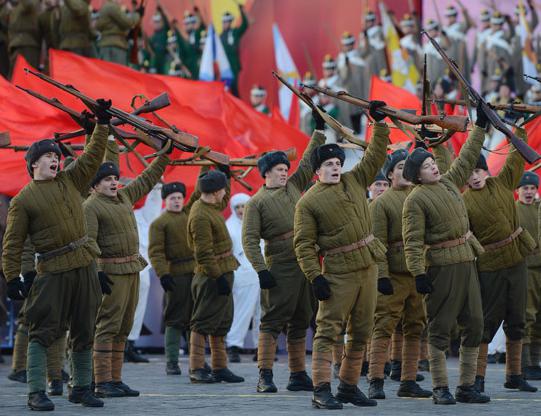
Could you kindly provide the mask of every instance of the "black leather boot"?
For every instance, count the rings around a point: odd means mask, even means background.
[[[55,408],[54,404],[48,397],[45,391],[36,391],[38,392],[29,393],[28,398],[28,405],[31,410],[44,411],[53,411]]]
[[[490,402],[490,397],[479,392],[475,387],[475,385],[466,386],[457,386],[455,393],[455,397],[457,402],[466,403],[486,403]]]
[[[223,368],[225,369],[213,370],[212,371],[212,375],[216,382],[236,383],[245,382],[244,378],[236,375],[230,370],[227,368]]]
[[[334,397],[331,391],[330,383],[321,383],[314,387],[313,391],[312,406],[316,408],[329,410],[334,409],[343,409],[343,404]]]
[[[386,398],[383,388],[384,384],[384,380],[379,378],[375,378],[371,380],[370,379],[369,388],[369,398],[372,399],[382,400]]]
[[[434,404],[443,405],[452,405],[456,404],[456,401],[450,392],[448,387],[438,387],[433,389],[433,402]]]
[[[392,360],[391,363],[391,369],[390,376],[391,380],[395,381],[400,382],[401,376],[401,368],[402,362],[397,360]]]
[[[9,380],[18,382],[23,383],[27,383],[27,379],[26,370],[22,370],[18,371],[13,370],[7,377]]]
[[[124,397],[125,395],[123,391],[119,389],[114,385],[112,381],[108,381],[110,382],[97,383],[95,389],[95,396],[102,398],[109,398]],[[75,389],[75,387],[72,388]]]
[[[336,399],[343,403],[350,403],[356,406],[364,407],[368,407],[377,406],[377,401],[367,398],[365,394],[361,392],[359,388],[355,385],[347,384],[343,382],[339,383]]]
[[[132,341],[128,340],[126,343],[124,359],[125,362],[140,363],[147,363],[150,361],[144,357],[137,352],[134,341]]]
[[[259,374],[259,379],[257,387],[257,393],[277,393],[277,388],[273,381],[273,373],[272,369],[260,369]]]
[[[422,359],[424,360],[419,360],[418,365],[418,370],[424,372],[428,372],[430,371],[429,362],[427,359]]]
[[[432,396],[432,391],[422,389],[415,381],[409,380],[401,381],[400,386],[397,392],[397,396],[400,397],[423,398],[428,398]]]
[[[121,381],[117,381],[119,382],[112,382],[113,386],[124,393],[124,397],[138,397],[140,394],[140,392],[136,390],[132,389],[126,384]]]
[[[167,362],[166,365],[166,374],[169,375],[181,375],[181,370],[179,366],[178,362]]]
[[[215,383],[216,381],[212,375],[211,372],[208,371],[204,368],[199,368],[201,369],[190,370],[190,375],[189,375],[191,383],[197,384],[200,383]]]
[[[68,397],[68,400],[73,403],[79,403],[86,407],[104,407],[104,402],[96,397],[96,396],[91,390],[90,386],[84,387],[74,386],[71,391]]]
[[[63,394],[63,385],[62,380],[53,380],[48,383],[48,394],[52,396],[62,396]]]
[[[482,393],[485,391],[485,379],[483,376],[477,375],[475,378],[474,386],[476,390]]]
[[[289,381],[287,386],[287,390],[292,391],[313,391],[313,384],[312,380],[305,371],[300,371],[298,372],[294,372],[290,373]]]
[[[229,360],[230,363],[241,363],[240,350],[238,347],[233,346],[233,347],[228,348],[228,352]]]
[[[524,379],[529,380],[541,380],[541,367],[539,366],[531,366],[523,368],[523,373]]]
[[[516,389],[520,391],[529,392],[537,392],[538,389],[527,382],[522,375],[512,375],[506,376],[506,381],[503,386],[508,389]]]

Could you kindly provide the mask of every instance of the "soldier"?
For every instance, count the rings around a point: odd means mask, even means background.
[[[206,31],[206,27],[204,23],[198,7],[194,6],[194,14],[189,11],[185,11],[183,20],[186,37],[179,34],[180,57],[189,71],[191,79],[198,79],[199,72],[199,68],[202,52],[200,45],[202,32]]]
[[[389,181],[386,175],[380,170],[377,173],[373,181],[368,188],[370,201],[374,201],[386,191],[389,189],[390,185]]]
[[[194,305],[191,321],[190,352],[190,379],[192,383],[208,383],[219,382],[236,383],[243,382],[244,378],[237,376],[227,368],[227,357],[224,339],[231,327],[233,316],[233,301],[231,293],[234,278],[233,273],[239,265],[232,252],[232,242],[221,213],[229,201],[230,189],[229,181],[226,175],[219,171],[207,171],[199,176],[197,184],[201,196],[193,205],[188,218],[188,245],[193,251],[196,265],[192,286],[192,293]],[[208,334],[211,353],[211,374],[204,366],[205,338]]]
[[[266,89],[262,86],[258,85],[254,85],[250,92],[250,102],[253,108],[257,111],[261,113],[266,115],[270,115],[270,111],[267,105],[266,106],[267,93]]]
[[[312,108],[302,101],[300,103],[300,129],[306,134],[311,136],[313,132],[315,127],[314,122],[312,115]],[[317,85],[317,81],[312,73],[308,71],[305,74],[303,78],[302,83],[308,87]],[[317,92],[311,89],[305,89],[304,91],[312,100],[317,106],[319,103],[318,96]]]
[[[152,17],[152,23],[154,31],[149,40],[149,47],[151,55],[150,66],[150,73],[167,74],[168,67],[166,71],[166,68],[168,34],[170,27],[165,13],[158,3],[156,12]]]
[[[422,52],[418,37],[418,26],[413,16],[409,14],[405,14],[400,22],[400,28],[403,34],[403,35],[400,39],[400,47],[408,54],[408,61],[414,64],[418,68],[422,68]]]
[[[231,87],[231,91],[233,95],[238,96],[238,79],[241,68],[240,53],[240,42],[242,37],[248,28],[249,23],[243,5],[239,3],[239,9],[241,17],[241,22],[239,26],[234,28],[232,26],[234,19],[233,15],[226,11],[222,17],[222,26],[223,30],[220,36],[221,41],[229,63],[234,76]]]
[[[523,340],[521,365],[523,374],[526,379],[535,380],[541,380],[541,370],[539,363],[541,352],[541,334],[540,330],[541,324],[541,255],[539,248],[538,214],[540,203],[536,198],[539,186],[539,176],[533,172],[525,172],[520,181],[517,188],[518,198],[516,204],[520,225],[532,235],[536,244],[535,250],[525,258],[528,268],[528,290],[526,308],[525,334]]]
[[[391,188],[369,205],[373,225],[374,235],[387,247],[387,255],[383,261],[378,261],[378,297],[370,353],[370,368],[369,377],[370,383],[369,398],[374,399],[385,399],[384,386],[384,366],[387,360],[389,343],[398,323],[401,327],[404,340],[401,355],[401,383],[397,393],[398,397],[431,397],[433,392],[422,389],[415,381],[417,374],[417,365],[420,349],[420,340],[425,324],[425,316],[422,297],[416,290],[414,277],[407,270],[404,253],[404,244],[402,238],[402,211],[405,200],[411,189],[411,183],[403,177],[402,173],[408,153],[404,148],[393,152],[387,159],[382,172],[391,182]]]
[[[107,0],[100,11],[96,26],[101,35],[98,44],[100,55],[100,59],[124,65],[128,64],[128,42],[127,37],[129,30],[134,28],[139,22],[144,13],[144,6],[140,5],[137,9],[130,12],[125,12],[120,6],[120,0]]]
[[[528,14],[528,8],[521,2],[516,5],[514,13],[513,26],[515,30],[514,36],[511,38],[512,58],[511,63],[513,67],[514,83],[516,94],[522,97],[525,93],[530,84],[523,77],[524,72],[523,61],[523,57],[525,46],[522,45],[527,42],[528,33],[521,33],[521,32],[527,30],[523,26],[521,19],[521,13],[524,13],[525,19]],[[534,32],[539,22],[538,15],[532,0],[526,0],[531,13],[530,21],[526,21],[527,29],[530,34]]]
[[[448,54],[450,58],[454,60],[465,77],[469,80],[471,76],[471,69],[466,42],[466,35],[470,28],[475,27],[475,24],[470,17],[466,9],[461,2],[456,0],[464,19],[464,23],[458,20],[458,9],[454,6],[448,6],[445,11],[445,16],[447,19],[447,25],[443,29],[444,33],[448,40]]]
[[[382,70],[387,71],[388,66],[386,54],[384,37],[381,26],[376,23],[376,14],[370,10],[365,14],[365,27],[359,36],[359,47],[361,55],[367,62],[368,74],[368,78],[370,81],[372,76],[380,76]]]
[[[118,190],[120,172],[117,165],[112,162],[106,162],[101,165],[92,183],[93,193],[83,204],[90,238],[96,242],[101,251],[98,261],[98,268],[101,281],[107,281],[112,287],[103,298],[97,314],[93,361],[94,365],[95,392],[98,397],[130,397],[139,396],[139,392],[132,389],[122,382],[122,369],[126,341],[132,326],[135,309],[137,304],[139,287],[139,272],[148,264],[140,254],[136,220],[133,211],[133,204],[150,192],[163,173],[169,161],[167,154],[172,150],[171,143],[166,143],[167,150],[148,167],[133,182]]]
[[[363,98],[368,97],[370,79],[366,61],[362,58],[359,50],[355,48],[355,37],[348,32],[344,32],[341,39],[341,45],[342,49],[337,58],[337,63],[340,85],[351,94]],[[346,118],[346,110],[348,119],[345,124],[353,129],[355,134],[360,134],[362,112],[359,107],[354,106],[344,103],[344,109],[342,118]]]
[[[60,39],[58,29],[60,21],[60,9],[58,0],[45,0],[43,4],[44,6],[38,18],[40,32],[42,35],[44,42],[44,47],[42,53],[42,66],[48,73],[48,49],[59,49]]]
[[[288,179],[289,161],[283,152],[269,152],[258,161],[258,170],[266,182],[248,203],[245,209],[243,227],[243,245],[246,256],[257,273],[260,281],[262,314],[258,344],[258,357],[259,379],[256,392],[265,393],[274,393],[278,391],[273,381],[273,366],[278,336],[287,325],[287,334],[288,362],[290,373],[287,389],[291,391],[312,391],[312,381],[305,371],[305,352],[306,332],[313,314],[313,297],[311,289],[300,268],[293,251],[293,226],[295,205],[310,182],[313,175],[309,165],[309,153],[324,142],[325,138],[323,132],[325,121],[314,111],[313,116],[316,122],[316,128],[299,164],[298,168]],[[260,242],[262,238],[265,242],[265,255],[262,256]]]
[[[487,79],[489,74],[481,71],[482,68],[486,68],[486,42],[491,33],[490,21],[491,17],[491,12],[487,9],[483,9],[480,14],[480,20],[481,26],[476,35],[475,45],[471,68],[473,69],[476,65],[480,71],[481,87],[481,91],[485,91],[487,87]]]
[[[427,42],[423,47],[423,52],[427,58],[427,79],[434,83],[445,75],[445,70],[447,67],[445,62],[441,56],[430,42]],[[449,38],[441,33],[439,23],[432,19],[429,19],[425,28],[428,34],[433,38],[444,48],[448,48],[450,45]]]
[[[26,156],[28,170],[33,179],[11,202],[3,245],[3,269],[8,285],[8,294],[13,300],[26,297],[27,291],[19,276],[23,246],[28,234],[37,254],[37,276],[30,290],[25,313],[29,328],[29,337],[27,375],[29,392],[28,407],[38,410],[54,410],[54,405],[45,394],[45,372],[46,350],[69,325],[72,340],[73,386],[69,396],[71,402],[93,407],[103,407],[103,402],[96,398],[90,390],[92,366],[91,351],[95,319],[100,301],[100,287],[94,260],[100,249],[87,235],[87,229],[81,202],[81,193],[86,191],[99,166],[105,151],[108,130],[110,101],[99,100],[96,114],[98,121],[91,139],[84,153],[67,170],[58,172],[61,151],[51,139],[35,142],[30,148]]]
[[[508,156],[505,165],[497,176],[490,177],[485,158],[481,155],[468,181],[469,189],[463,193],[472,231],[483,246],[484,252],[477,259],[483,309],[484,327],[477,366],[476,384],[479,391],[483,392],[487,361],[488,346],[503,320],[506,337],[506,377],[505,388],[533,392],[538,390],[525,381],[521,369],[521,361],[522,339],[524,335],[528,275],[525,258],[537,245],[528,231],[520,227],[518,214],[513,194],[519,183],[524,169],[524,162],[518,151],[511,151]],[[519,136],[525,136],[524,131],[518,131]]]
[[[10,65],[11,71],[13,71],[17,56],[22,55],[31,66],[35,68],[39,67],[40,61],[41,43],[42,41],[38,23],[39,11],[39,0],[16,0],[14,5],[9,14],[8,31],[8,48],[10,59]]]
[[[464,186],[474,168],[482,147],[487,120],[482,108],[478,108],[476,126],[447,172],[441,175],[433,155],[422,148],[415,149],[406,160],[402,176],[416,185],[405,200],[403,212],[403,241],[408,271],[415,277],[416,289],[420,294],[424,294],[428,321],[429,359],[433,385],[433,400],[435,404],[448,405],[457,403],[449,390],[445,351],[449,344],[449,333],[457,321],[463,328],[460,351],[459,380],[455,395],[458,402],[473,403],[487,403],[491,398],[480,393],[474,386],[476,364],[482,332],[483,318],[478,278],[474,260],[482,251],[481,246],[469,229],[468,213],[459,189]]]
[[[63,4],[60,8],[60,20],[58,28],[60,41],[59,48],[65,50],[87,57],[96,57],[96,51],[94,45],[94,41],[97,37],[97,33],[91,28],[91,14],[89,2],[86,0],[64,0]]]
[[[502,62],[510,63],[512,56],[512,50],[509,37],[503,29],[503,24],[505,23],[505,19],[503,15],[497,11],[493,13],[490,21],[491,23],[491,33],[486,40],[486,59],[483,65],[480,69],[481,73],[489,74],[487,75],[490,76],[496,73],[496,69],[502,70]]]
[[[192,250],[188,247],[187,236],[187,225],[189,213],[193,204],[199,197],[200,193],[195,190],[185,205],[186,187],[182,182],[172,182],[163,185],[161,195],[165,203],[165,210],[151,225],[149,235],[149,256],[153,267],[165,292],[164,320],[165,324],[165,339],[166,371],[167,375],[181,375],[181,370],[178,363],[179,348],[182,332],[189,333],[190,320],[193,306],[191,287],[195,264]],[[189,337],[185,340],[189,343]]]
[[[318,181],[304,195],[297,204],[295,212],[294,236],[295,252],[302,270],[312,284],[319,306],[316,318],[317,327],[313,345],[312,364],[314,390],[312,405],[317,408],[342,409],[342,403],[351,403],[357,406],[376,406],[377,402],[366,397],[357,387],[361,369],[363,356],[373,325],[373,316],[376,304],[376,287],[377,271],[375,260],[384,257],[385,247],[372,235],[366,192],[369,184],[384,163],[389,136],[389,129],[382,121],[386,116],[377,109],[386,104],[380,101],[371,101],[370,106],[370,116],[376,121],[371,142],[362,160],[349,172],[341,175],[341,168],[345,159],[344,151],[335,144],[326,144],[313,150],[310,158],[313,171],[318,177]],[[336,398],[331,394],[331,374],[332,347],[346,324],[347,342],[339,373],[340,383]],[[319,253],[324,257],[320,266]]]

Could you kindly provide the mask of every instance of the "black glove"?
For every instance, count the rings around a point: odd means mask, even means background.
[[[10,299],[15,300],[24,300],[28,295],[28,293],[23,282],[20,278],[15,279],[11,280],[7,283],[7,294]]]
[[[327,280],[323,275],[319,275],[314,279],[312,283],[314,287],[315,297],[320,301],[328,300],[331,296],[331,290],[329,284]]]
[[[394,291],[392,284],[389,278],[387,277],[383,277],[378,279],[378,283],[377,288],[379,292],[383,295],[391,295],[395,292]]]
[[[263,270],[259,272],[258,271],[258,275],[260,283],[260,288],[263,289],[269,289],[273,288],[277,286],[276,282],[272,274],[267,270]]]
[[[438,137],[438,134],[439,133],[428,130],[425,125],[422,125],[420,132],[420,136],[424,139],[433,139]]]
[[[386,115],[378,110],[380,108],[387,105],[386,104],[385,102],[376,100],[372,100],[369,104],[369,113],[372,118],[377,122],[381,122],[386,116]]]
[[[101,99],[97,99],[97,105],[94,112],[97,119],[97,123],[100,124],[109,124],[110,121],[112,117],[107,111],[110,107],[111,109],[112,102],[109,98],[109,100]]]
[[[219,164],[218,163],[217,168],[218,170],[225,174],[227,178],[231,178],[231,172],[230,167],[229,165]]]
[[[417,276],[416,276],[415,280],[417,292],[421,294],[428,294],[432,292],[433,291],[433,287],[428,278],[426,274],[422,274]]]
[[[217,291],[219,295],[221,295],[225,296],[230,295],[231,291],[231,288],[224,274],[221,275],[221,276],[216,279],[217,287]]]
[[[98,274],[99,281],[101,288],[102,294],[110,295],[112,292],[111,286],[115,285],[114,284],[112,280],[108,277],[106,273],[105,273],[101,271]]]
[[[176,284],[173,279],[173,278],[170,274],[166,274],[160,277],[160,283],[164,291],[173,291],[176,285]]]
[[[32,286],[35,278],[37,274],[36,271],[31,271],[24,274],[23,273],[24,284],[26,292],[27,293],[29,293]]]
[[[317,110],[313,109],[312,112],[312,116],[315,122],[315,129],[318,130],[324,130],[325,126],[325,120],[321,116]]]
[[[486,128],[488,124],[488,119],[480,104],[477,107],[477,118],[475,122],[475,125],[484,129]]]
[[[94,121],[91,119],[95,116],[87,110],[83,110],[81,119],[82,125],[87,135],[91,135],[93,132],[95,125]]]

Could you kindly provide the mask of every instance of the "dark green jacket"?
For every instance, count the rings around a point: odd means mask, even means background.
[[[310,163],[310,156],[313,150],[325,142],[325,134],[321,131],[315,130],[296,171],[290,176],[285,187],[269,188],[262,186],[246,205],[243,220],[243,247],[246,256],[257,272],[267,269],[274,263],[287,263],[296,261],[293,243],[293,236],[286,239],[277,239],[277,237],[293,231],[295,206],[308,186],[313,177],[313,173]],[[261,239],[265,239],[265,259],[262,254],[260,245]]]
[[[60,10],[60,22],[59,26],[60,48],[65,50],[82,49],[91,47],[96,34],[91,30],[91,17],[90,6],[88,2],[84,0],[64,0],[64,3]]]
[[[467,209],[461,194],[460,190],[466,183],[474,169],[477,162],[484,139],[484,130],[476,126],[469,136],[459,155],[453,162],[448,171],[442,175],[441,179],[438,183],[432,184],[416,185],[405,200],[403,211],[403,236],[405,247],[406,264],[411,274],[415,276],[426,273],[428,266],[438,266],[473,261],[483,250],[475,236],[471,236],[466,243],[450,248],[427,248],[426,246],[458,239],[466,235],[470,229]]]
[[[111,197],[94,192],[83,204],[88,226],[88,236],[96,242],[102,252],[98,261],[98,268],[108,274],[125,274],[136,273],[142,270],[147,264],[143,257],[139,253],[139,240],[136,221],[133,211],[133,204],[151,191],[162,175],[169,161],[168,155],[164,154],[157,158],[132,182],[118,191],[117,197]],[[119,264],[103,263],[99,259],[123,258],[122,257],[134,256],[138,257],[128,262],[123,262]]]
[[[179,49],[179,55],[181,60],[191,73],[191,79],[195,80],[199,79],[199,69],[202,52],[200,47],[201,33],[206,30],[205,25],[201,22],[200,26],[195,30],[191,36],[184,37],[181,33],[177,31],[177,37]]]
[[[58,49],[60,44],[59,26],[60,18],[60,11],[59,7],[54,7],[43,10],[40,14],[38,19],[39,21],[40,32],[44,38],[47,48],[51,48]]]
[[[39,15],[39,1],[35,0],[20,0],[18,4],[11,10],[9,18],[8,29],[9,50],[11,51],[16,48],[23,47],[28,47],[41,48],[41,34],[39,28],[39,23],[38,19]]]
[[[350,171],[342,175],[339,184],[324,184],[319,181],[307,191],[297,204],[295,211],[294,226],[295,235],[294,240],[295,251],[299,265],[308,279],[312,282],[318,275],[327,273],[335,275],[352,272],[364,269],[383,259],[385,255],[385,247],[377,238],[371,241],[368,245],[348,252],[325,255],[325,251],[346,246],[367,238],[373,233],[367,198],[367,189],[385,161],[387,145],[389,141],[389,129],[386,124],[375,123],[372,139],[362,160]],[[320,252],[324,257],[322,267],[320,266],[319,257]]]
[[[533,238],[536,244],[536,246],[532,253],[526,257],[526,260],[528,267],[541,267],[541,253],[539,245],[539,223],[538,218],[539,208],[541,205],[540,201],[536,201],[529,205],[524,204],[520,201],[516,201],[516,205],[520,226],[527,230]]]
[[[374,236],[380,240],[386,248],[386,256],[384,260],[377,262],[378,266],[378,277],[390,277],[390,273],[408,273],[404,252],[404,248],[402,236],[402,212],[404,203],[411,189],[409,186],[403,189],[398,189],[390,188],[369,204],[369,208],[372,220]]]
[[[115,47],[128,50],[128,41],[127,37],[129,30],[133,28],[140,21],[140,15],[136,12],[125,13],[119,5],[112,0],[108,0],[101,8],[96,25],[97,30],[101,33],[101,37],[98,42],[98,47]]]
[[[85,152],[74,161],[71,168],[58,173],[55,179],[43,181],[33,180],[27,185],[11,200],[8,216],[8,222],[3,244],[3,269],[7,281],[17,278],[21,270],[21,258],[25,241],[28,235],[37,253],[43,253],[60,248],[87,235],[87,226],[81,202],[81,194],[87,190],[99,167],[104,155],[109,127],[97,125]],[[37,268],[38,273],[55,272],[62,272],[86,266],[99,255],[100,251],[94,240],[90,239],[87,243],[71,252],[38,263]]]
[[[222,43],[233,73],[236,75],[240,72],[241,68],[240,55],[240,42],[249,25],[248,20],[243,7],[240,8],[241,18],[241,25],[237,28],[232,28],[226,31],[223,31],[220,37]]]

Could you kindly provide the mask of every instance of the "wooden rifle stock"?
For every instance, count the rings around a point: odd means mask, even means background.
[[[512,111],[520,113],[533,114],[541,112],[541,106],[527,104],[521,103],[510,103],[508,104],[489,104],[492,108],[498,111]],[[445,99],[431,98],[430,101],[440,103],[452,105],[459,105],[463,106],[467,105],[466,100],[455,100]]]
[[[258,162],[259,158],[253,157],[245,157],[243,158],[230,158],[228,164],[229,166],[248,167],[256,167]],[[172,165],[193,166],[213,166],[217,164],[209,160],[172,160],[170,164]],[[291,148],[284,151],[287,156],[289,161],[297,160],[297,153],[296,148]],[[264,152],[262,156],[265,154]]]
[[[406,123],[415,125],[420,124],[434,124],[444,129],[448,129],[462,132],[466,131],[469,120],[466,116],[447,115],[443,114],[439,115],[418,115],[405,111],[395,109],[389,106],[384,106],[377,109],[391,118],[395,118]],[[345,91],[336,92],[328,88],[323,88],[316,86],[307,86],[303,85],[303,88],[307,88],[362,108],[368,111],[370,102],[368,101],[351,95]]]

